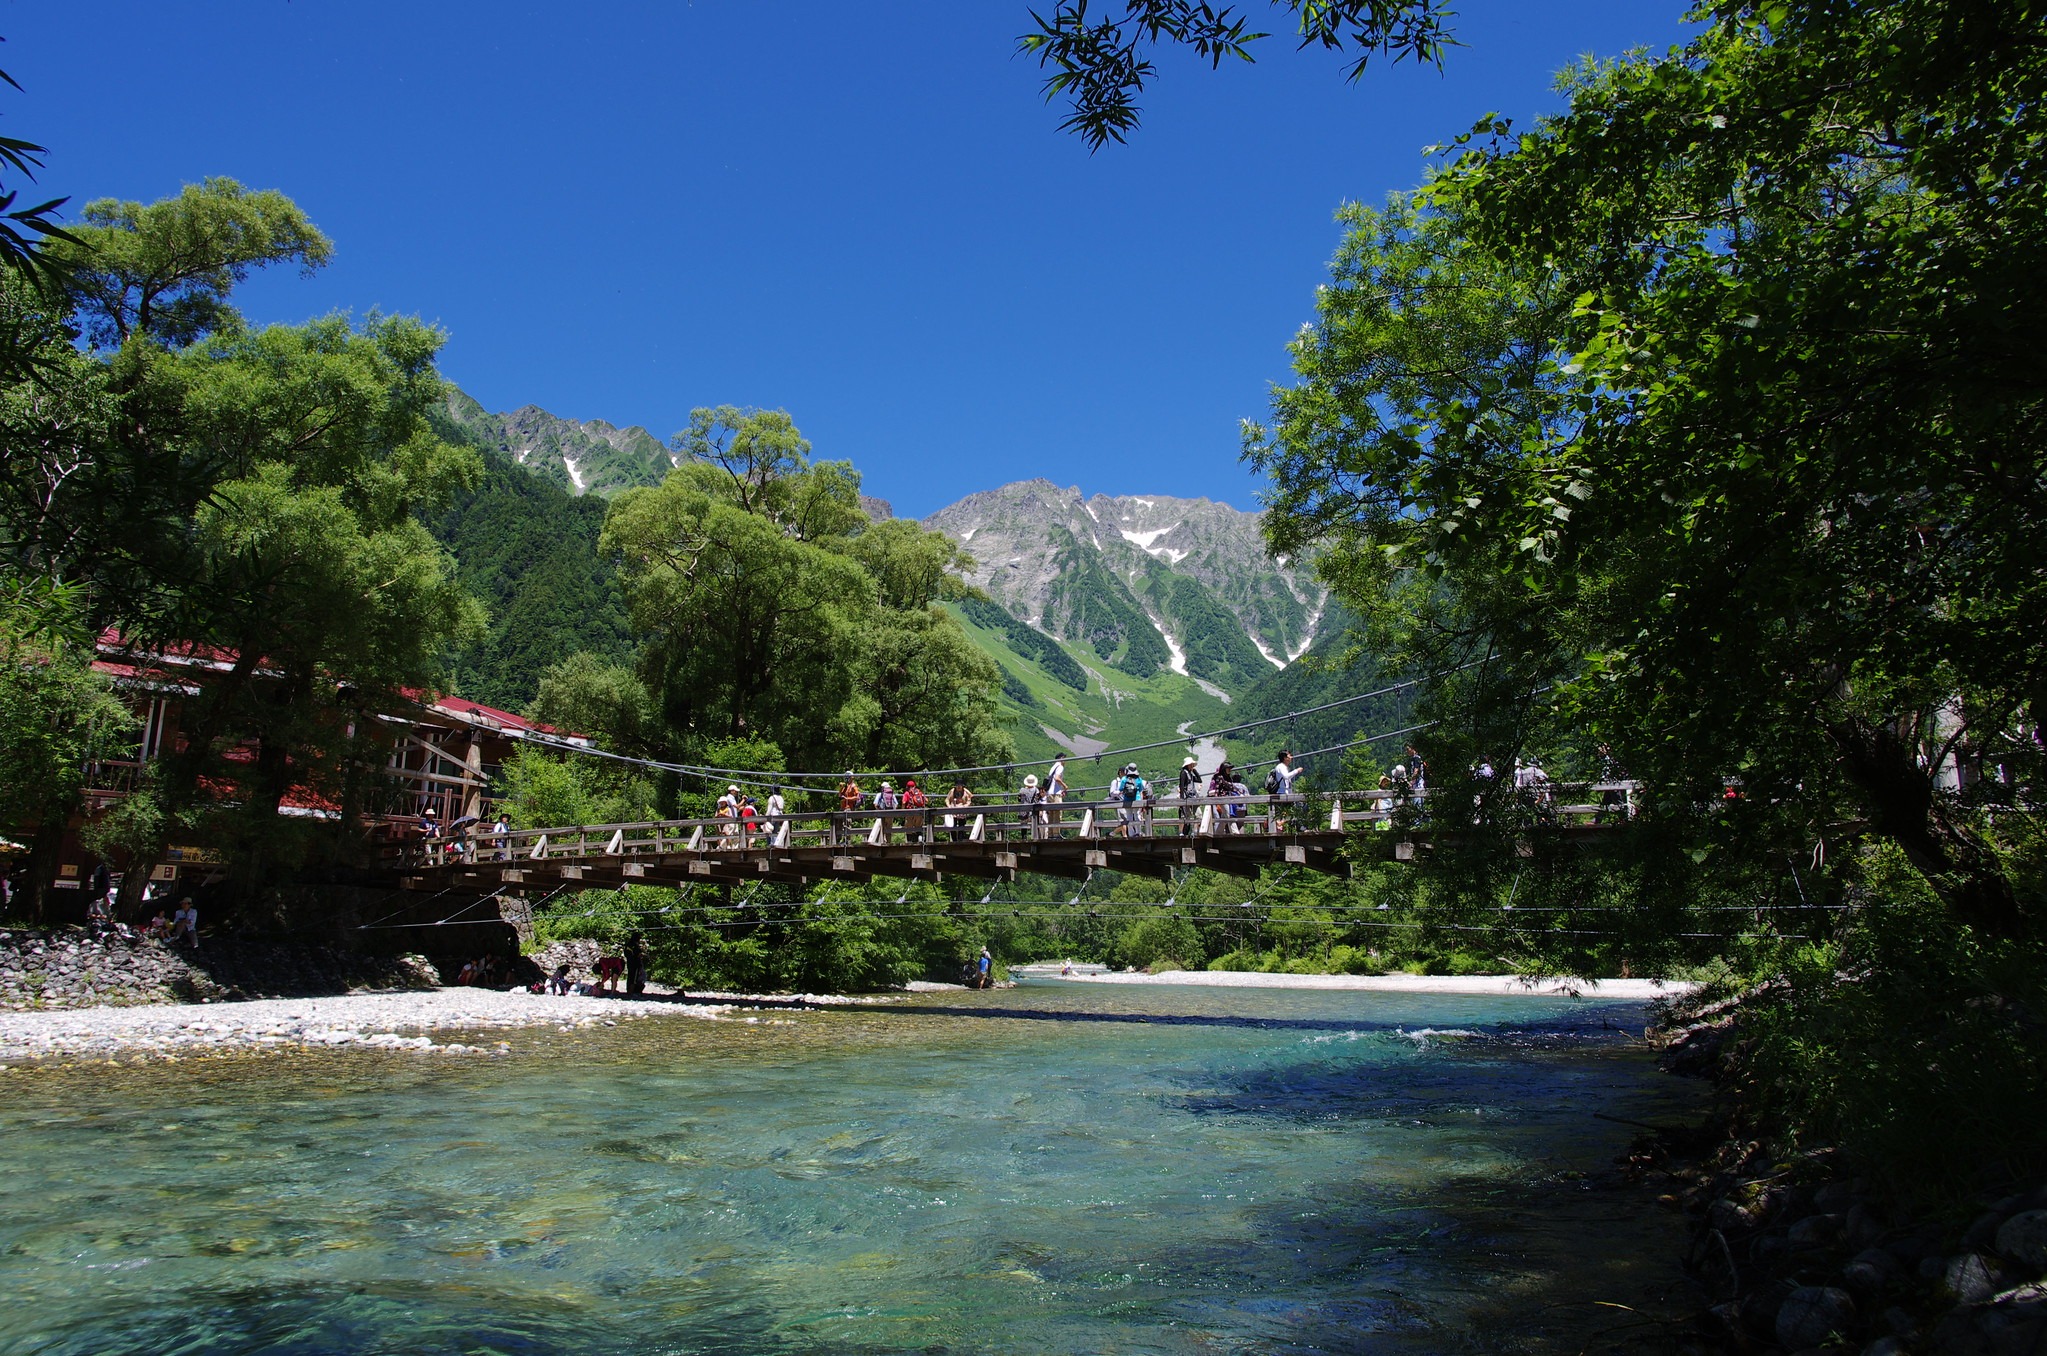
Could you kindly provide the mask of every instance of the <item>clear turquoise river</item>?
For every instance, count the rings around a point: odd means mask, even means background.
[[[17,1071],[0,1084],[0,1352],[13,1353],[1018,1353],[1572,1352],[1626,1338],[1674,1276],[1681,1226],[1634,1189],[1601,1186],[1635,1131],[1597,1115],[1667,1123],[1687,1113],[1697,1090],[1656,1072],[1638,1044],[1641,1008],[1565,1000],[1050,984],[986,994],[934,994],[867,1010],[760,1012],[755,1022],[662,1018],[580,1030],[513,1033],[513,1054],[491,1058],[324,1052]]]

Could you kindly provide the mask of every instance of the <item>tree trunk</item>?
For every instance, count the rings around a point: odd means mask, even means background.
[[[1896,844],[1954,915],[1969,926],[1998,937],[2016,937],[2026,926],[2012,884],[1990,849],[1948,814],[1933,790],[1931,771],[1918,767],[1913,744],[1890,727],[1855,718],[1827,723],[1826,730],[1841,754],[1846,776],[1863,791],[1873,833]]]
[[[133,855],[124,872],[122,882],[115,900],[114,917],[131,924],[143,922],[144,895],[151,877],[158,864],[159,853]]]

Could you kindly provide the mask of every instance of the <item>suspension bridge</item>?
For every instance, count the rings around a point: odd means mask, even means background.
[[[1316,795],[1171,798],[1127,809],[1111,801],[1032,806],[1001,797],[966,807],[808,812],[748,821],[728,817],[461,833],[385,846],[381,865],[399,889],[443,894],[508,893],[648,885],[861,882],[885,877],[941,883],[949,878],[1011,880],[1021,872],[1083,881],[1100,869],[1171,880],[1194,868],[1255,879],[1268,867],[1293,867],[1335,875],[1350,871],[1345,845],[1361,833],[1384,833],[1393,859],[1409,860],[1434,840],[1429,798],[1399,790]],[[1551,829],[1574,836],[1594,834],[1634,812],[1635,782],[1548,785],[1532,806]]]

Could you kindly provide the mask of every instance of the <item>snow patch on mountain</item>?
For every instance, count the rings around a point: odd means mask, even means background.
[[[1288,662],[1299,659],[1312,645],[1317,637],[1319,626],[1327,606],[1327,594],[1310,612],[1306,621],[1305,631],[1297,645],[1288,654]]]
[[[1183,676],[1188,674],[1187,662],[1185,653],[1167,628],[1156,618],[1148,618],[1163,640],[1169,651],[1169,668],[1174,672]]]
[[[1177,521],[1167,527],[1141,532],[1135,532],[1125,529],[1120,531],[1120,536],[1148,553],[1159,554],[1153,551],[1153,545],[1158,539],[1178,528],[1181,524]]]

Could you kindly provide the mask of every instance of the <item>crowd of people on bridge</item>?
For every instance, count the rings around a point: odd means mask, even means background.
[[[1255,793],[1242,770],[1224,754],[1205,773],[1194,755],[1184,757],[1173,781],[1147,776],[1136,761],[1122,764],[1096,797],[1070,783],[1066,758],[1056,756],[1042,774],[1027,771],[1013,793],[983,801],[965,780],[955,780],[942,798],[918,776],[885,777],[871,788],[851,769],[837,784],[829,815],[792,811],[784,786],[772,785],[763,802],[738,781],[729,782],[713,804],[708,847],[743,850],[788,843],[792,819],[803,820],[819,841],[849,847],[860,842],[931,844],[989,837],[1035,840],[1073,836],[1091,814],[1090,833],[1132,839],[1156,834],[1162,802],[1169,804],[1166,832],[1181,835],[1289,831],[1302,801],[1297,785],[1306,767],[1281,749]],[[473,861],[483,854],[501,861],[514,857],[511,824],[501,808],[487,825],[466,817],[444,827],[429,804],[418,821],[428,860]],[[1429,763],[1413,744],[1377,778],[1376,808],[1398,815],[1422,816],[1431,791]],[[1514,798],[1538,815],[1555,811],[1556,785],[1537,756],[1515,756],[1507,773]],[[1614,789],[1626,776],[1604,743],[1598,754],[1600,808],[1621,807],[1625,793]],[[1469,768],[1474,809],[1504,777],[1489,756],[1480,755]]]

